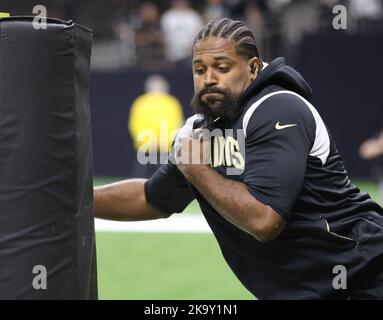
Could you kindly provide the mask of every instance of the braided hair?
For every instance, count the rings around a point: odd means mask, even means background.
[[[258,49],[257,48],[254,34],[243,22],[239,21],[232,20],[228,18],[222,18],[224,19],[210,21],[207,25],[202,28],[197,35],[194,41],[193,47],[200,40],[204,38],[211,37],[216,37],[220,38],[231,39],[236,42],[237,49],[237,53],[241,56],[250,59],[254,57],[259,57]]]

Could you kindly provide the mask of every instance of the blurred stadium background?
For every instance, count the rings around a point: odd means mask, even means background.
[[[142,95],[151,91],[147,79],[155,75],[163,80],[154,83],[154,87],[177,100],[181,121],[191,115],[189,104],[193,91],[190,61],[190,49],[195,33],[203,23],[211,19],[229,17],[246,21],[256,34],[262,58],[267,61],[282,55],[303,75],[313,88],[314,93],[313,102],[323,117],[334,136],[354,183],[379,201],[377,183],[373,178],[374,163],[362,160],[358,153],[359,146],[365,140],[383,128],[383,94],[381,76],[383,72],[383,0],[369,0],[179,0],[142,1],[134,0],[53,0],[47,1],[1,0],[0,11],[9,12],[13,15],[32,15],[33,5],[46,5],[48,16],[77,22],[94,30],[90,97],[92,117],[95,185],[126,178],[149,176],[157,166],[138,166],[136,158],[136,145],[131,135],[134,124],[129,124],[132,107]],[[153,225],[141,224],[135,229],[124,224],[97,225],[97,238],[99,293],[101,299],[252,299],[251,295],[243,288],[224,262],[214,237],[207,229],[197,205],[193,203],[185,211],[186,220],[166,221]],[[347,30],[335,30],[332,25],[335,15],[331,12],[336,4],[347,6]],[[147,117],[138,123],[142,127],[160,118],[161,113],[142,103]]]

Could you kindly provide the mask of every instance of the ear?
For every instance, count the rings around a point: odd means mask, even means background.
[[[248,60],[249,72],[249,76],[251,81],[255,80],[257,78],[258,74],[261,70],[262,66],[262,64],[261,60],[257,57],[254,57]]]

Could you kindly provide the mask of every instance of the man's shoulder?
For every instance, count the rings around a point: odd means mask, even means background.
[[[258,94],[251,99],[249,101],[243,111],[240,119],[242,128],[246,131],[255,126],[263,126],[271,122],[273,123],[295,121],[302,123],[307,123],[308,127],[315,124],[314,115],[316,111],[312,104],[303,97],[296,93],[277,86],[268,86]]]
[[[289,111],[305,112],[309,110],[307,109],[313,108],[315,109],[309,101],[302,96],[295,92],[291,91],[279,86],[274,85],[265,87],[261,92],[253,96],[247,103],[242,113],[243,117],[247,113],[261,110],[265,113],[271,114],[271,109],[277,109]],[[262,107],[267,106],[267,109]]]

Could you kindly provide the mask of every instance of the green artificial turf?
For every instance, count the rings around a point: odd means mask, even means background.
[[[214,236],[210,234],[168,233],[115,233],[97,232],[97,251],[99,294],[99,299],[255,299],[244,287],[229,269],[220,252]]]
[[[228,267],[221,254],[217,242],[212,234],[172,233],[142,233],[120,232],[115,233],[103,232],[97,232],[97,251],[99,298],[104,299],[255,299],[252,295],[243,287]],[[368,192],[373,199],[379,201],[377,184],[367,179],[356,179],[352,181],[364,192]],[[192,202],[185,211],[189,214],[201,214],[197,202]],[[96,178],[95,185],[105,184],[118,180],[117,178]]]

